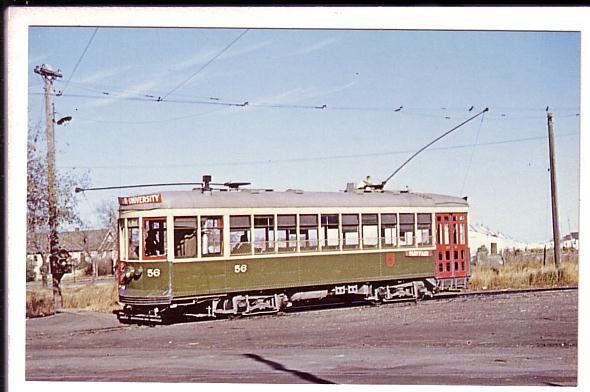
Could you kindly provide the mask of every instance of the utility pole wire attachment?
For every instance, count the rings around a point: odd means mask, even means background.
[[[449,134],[472,120],[486,112],[490,109],[486,107],[485,109],[454,127],[438,137],[423,147],[415,153],[408,159],[380,184],[374,187],[377,189],[382,189],[391,178],[396,174],[408,163],[421,152],[423,151],[436,142]]]

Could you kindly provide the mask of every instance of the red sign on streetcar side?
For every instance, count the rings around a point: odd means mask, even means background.
[[[395,263],[395,253],[386,253],[385,257],[386,265],[389,267],[393,267]]]

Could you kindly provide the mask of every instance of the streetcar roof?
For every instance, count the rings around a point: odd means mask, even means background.
[[[315,207],[319,208],[328,207],[467,207],[468,203],[464,198],[435,194],[385,191],[381,192],[307,192],[290,190],[286,191],[259,191],[253,190],[201,192],[200,188],[192,191],[164,191],[152,194],[119,198],[120,211],[183,208],[296,208]]]

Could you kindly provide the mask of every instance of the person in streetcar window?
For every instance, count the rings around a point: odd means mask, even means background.
[[[145,250],[146,256],[151,256],[158,255],[158,250],[160,249],[159,242],[157,239],[155,230],[152,229],[148,231],[148,234],[145,241]]]

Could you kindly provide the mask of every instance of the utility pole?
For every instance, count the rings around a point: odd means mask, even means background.
[[[552,204],[553,235],[555,263],[556,268],[561,268],[561,250],[560,235],[558,219],[557,187],[556,176],[554,142],[553,121],[553,112],[547,112],[548,133],[549,143],[550,173]]]
[[[47,155],[48,195],[49,213],[48,219],[49,231],[50,259],[50,269],[52,277],[53,294],[54,308],[62,308],[62,300],[60,282],[64,272],[58,262],[59,256],[59,243],[57,229],[57,200],[55,170],[54,115],[54,108],[52,100],[53,81],[58,78],[62,77],[61,72],[53,70],[45,64],[34,67],[34,72],[40,75],[44,81],[44,88],[46,119]]]

